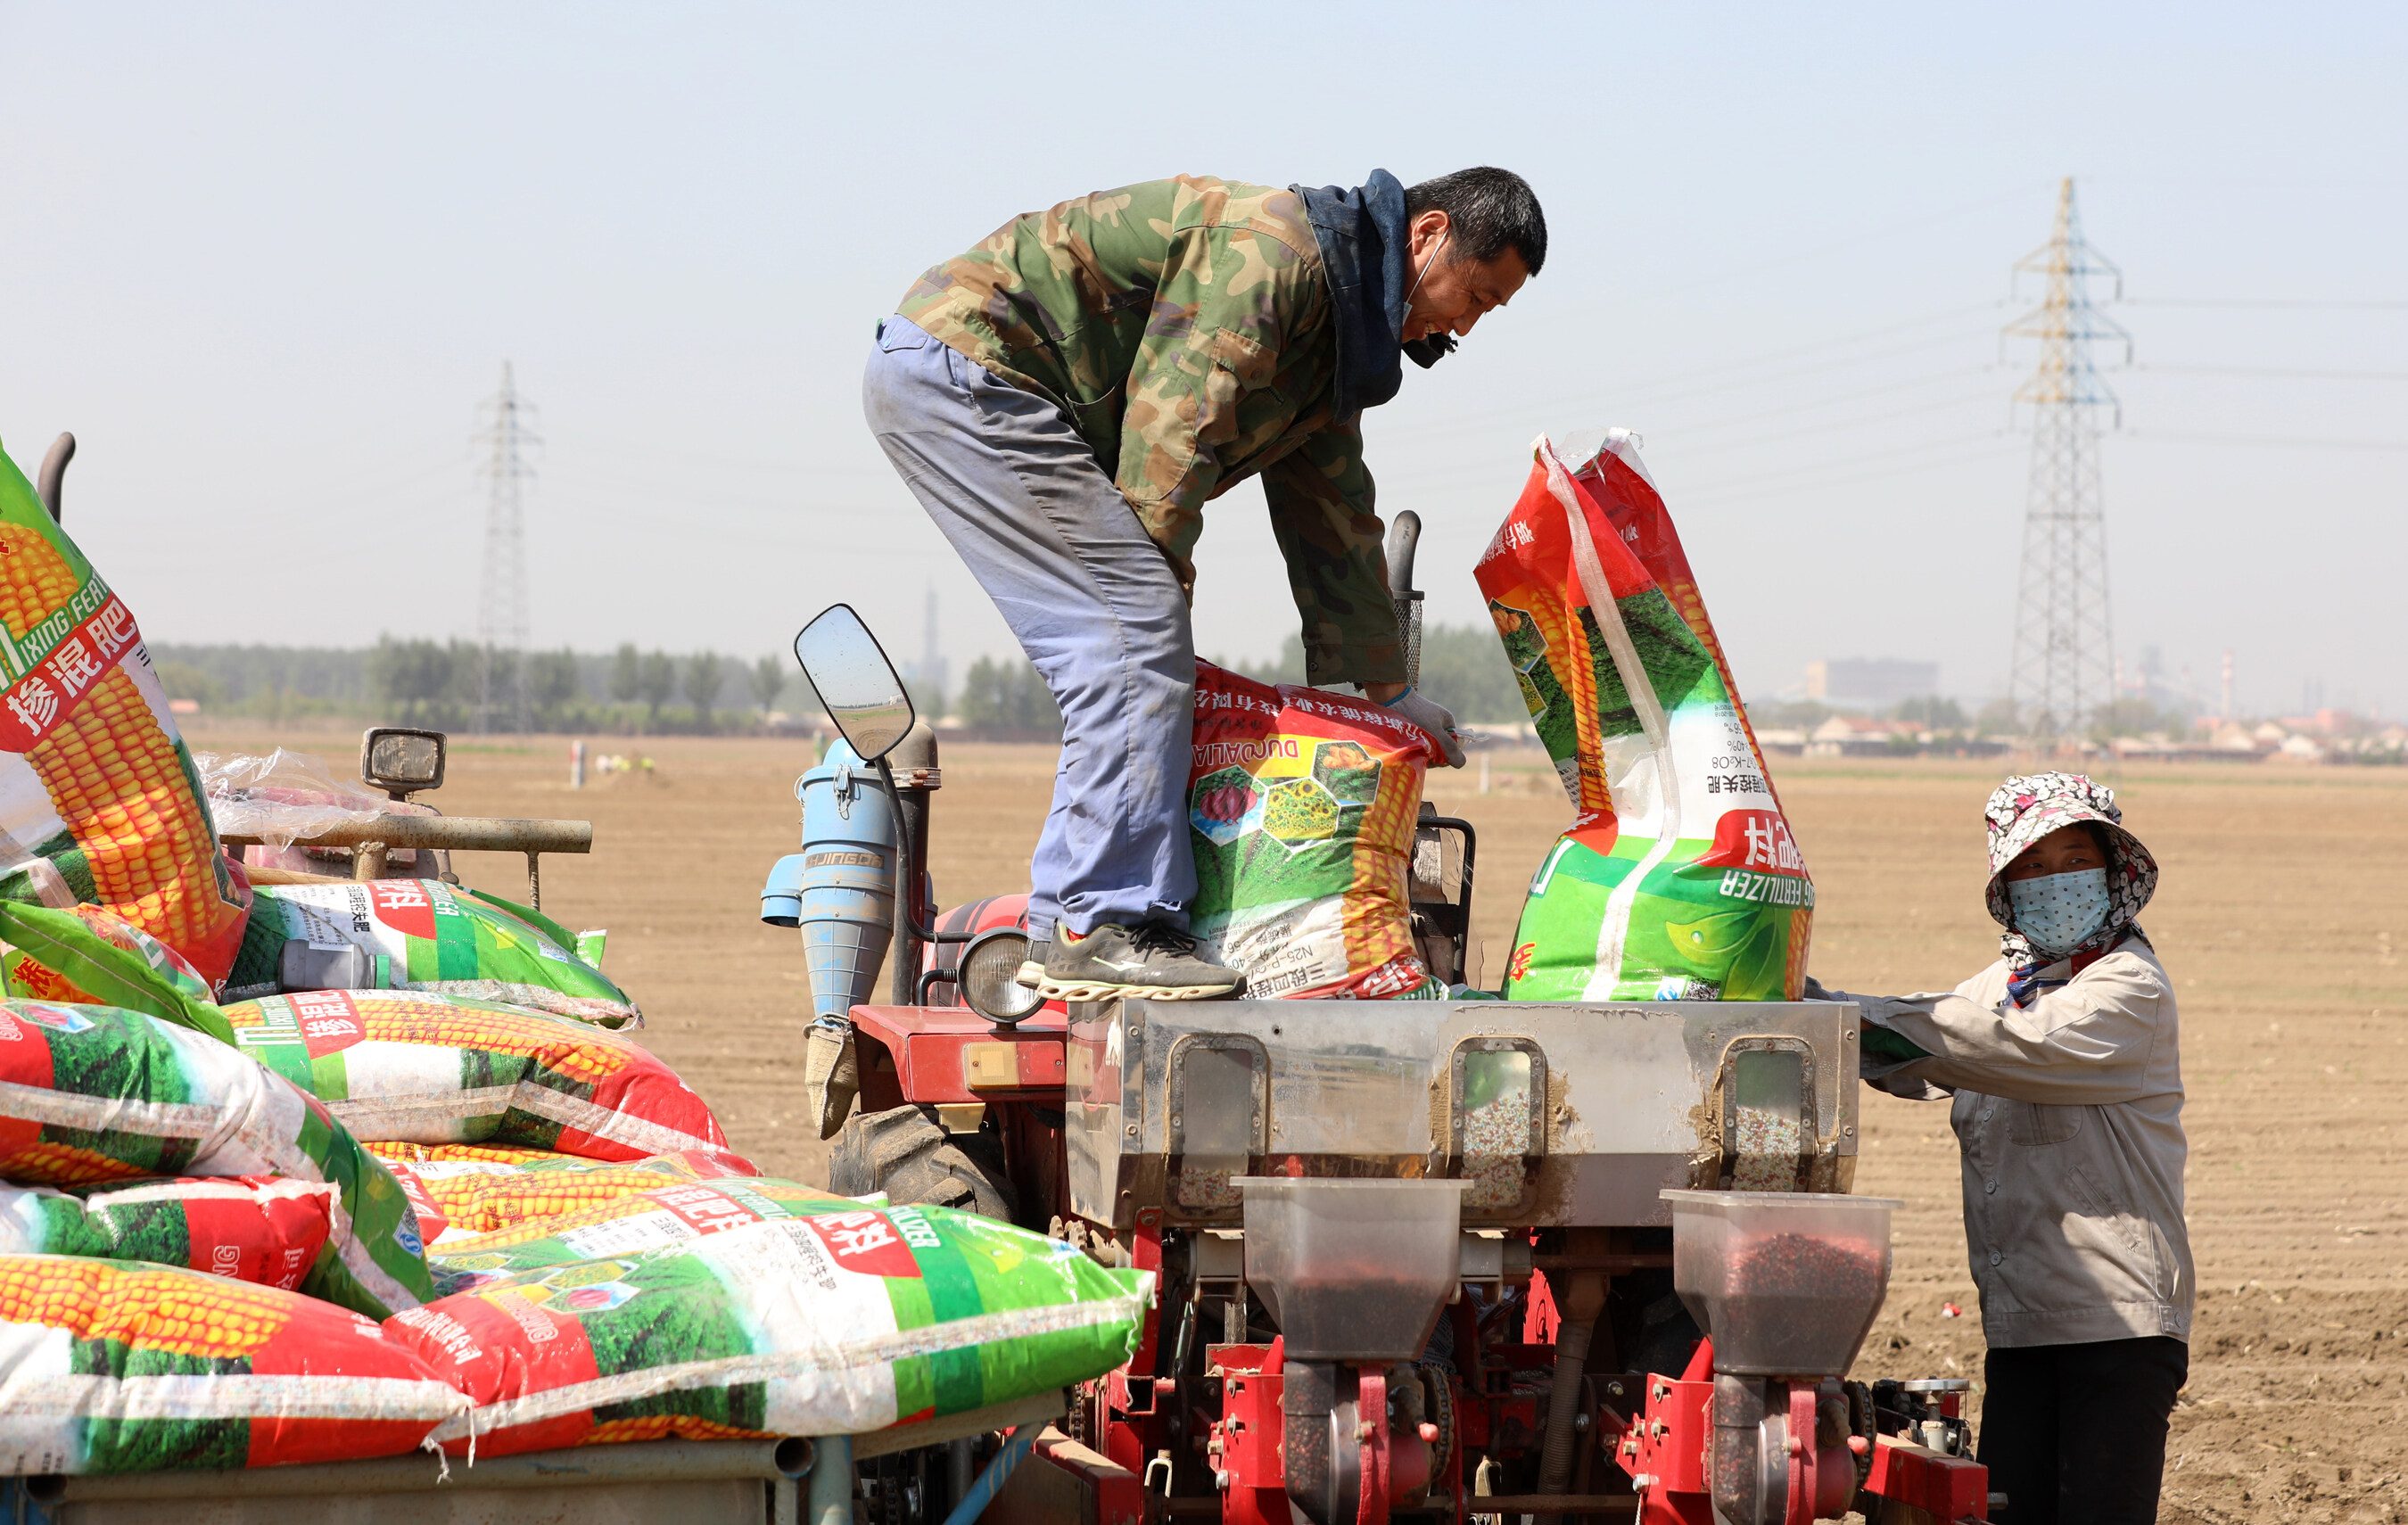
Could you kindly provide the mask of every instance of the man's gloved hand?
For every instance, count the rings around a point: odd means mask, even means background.
[[[1417,687],[1408,687],[1404,693],[1385,705],[1439,739],[1448,766],[1457,768],[1465,767],[1466,757],[1452,712],[1418,692]]]
[[[1828,1001],[1839,1000],[1844,998],[1827,989],[1811,974],[1804,978],[1801,999],[1808,1000]]]
[[[851,1112],[859,1088],[854,1034],[849,1023],[816,1021],[807,1030],[804,1082],[810,1116],[824,1140],[835,1138]]]

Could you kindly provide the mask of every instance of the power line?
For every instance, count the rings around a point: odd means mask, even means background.
[[[1952,450],[1979,441],[1996,445],[2001,437],[1994,430],[1860,453],[1799,463],[1794,462],[1773,470],[1755,472],[1743,476],[1703,481],[1674,490],[1684,495],[1690,489],[1705,495],[1762,482],[1783,482],[1825,470],[1848,468]],[[1664,474],[1673,474],[1670,468]]]
[[[2137,373],[2241,377],[2262,379],[2395,381],[2408,381],[2408,371],[2393,371],[2338,369],[2301,369],[2195,365],[2142,365],[2132,367]]]
[[[1821,410],[1844,403],[1927,387],[1934,383],[1982,374],[1991,368],[1986,365],[1927,373],[1849,393],[1828,396],[1782,407],[1686,424],[1661,424],[1646,431],[1687,436],[1716,431],[1733,425]]]
[[[1995,396],[1964,395],[1944,397],[1873,414],[1859,414],[1769,432],[1745,434],[1721,442],[1709,440],[1710,447],[1717,451],[1752,450],[1760,446],[1800,438],[1828,437],[1897,420],[1985,402],[1995,407]],[[1661,438],[1668,443],[1676,441],[1694,448],[1695,441],[1689,431],[1665,430]]]
[[[2136,297],[2123,299],[2128,305],[2140,306],[2200,309],[2332,310],[2408,310],[2408,300],[2371,299],[2344,299],[2335,300],[2272,298],[2159,298]]]
[[[2236,432],[2226,433],[2137,430],[2127,433],[2126,438],[2150,442],[2167,441],[2247,447],[2380,452],[2408,452],[2408,441],[2332,438],[2258,436]]]
[[[1920,472],[2008,458],[2014,453],[2013,444],[1995,440],[1981,449],[1867,471],[1815,478],[1785,480],[1779,483],[1728,496],[1717,496],[1709,488],[1693,496],[1684,493],[1680,500],[1684,511],[1728,509],[1777,497],[1788,497],[1915,474]]]
[[[1643,391],[1650,406],[1807,375],[1823,375],[1833,367],[1866,365],[1991,333],[1986,324],[1860,354],[1834,354],[1869,341],[1979,312],[1994,311],[2005,303],[1992,299],[1806,345],[1766,353],[1720,366],[1655,377],[1644,382],[1614,382],[1615,391]],[[1444,421],[1413,426],[1415,439],[1458,434],[1504,422],[1517,422],[1568,406],[1585,406],[1603,390],[1592,387],[1569,403],[1560,394],[1498,409],[1455,413]],[[1744,373],[1803,356],[1817,357],[1808,364],[1742,379]]]

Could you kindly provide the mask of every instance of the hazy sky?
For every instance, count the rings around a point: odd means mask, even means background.
[[[1060,6],[1,6],[1,441],[29,475],[57,430],[79,434],[66,523],[158,640],[359,645],[393,634],[474,635],[484,507],[468,440],[507,356],[547,439],[527,515],[536,642],[771,652],[826,601],[851,598],[910,656],[931,584],[955,666],[1010,637],[883,461],[860,419],[857,381],[872,328],[918,272],[1017,214],[1090,190],[1186,170],[1268,182],[1355,183],[1375,165],[1410,180],[1477,162],[1520,170],[1545,202],[1553,243],[1544,275],[1366,425],[1383,508],[1420,511],[1433,617],[1477,617],[1469,564],[1518,492],[1535,433],[1612,423],[1640,430],[1746,690],[1782,690],[1816,656],[1936,659],[1946,690],[1975,698],[2004,685],[2026,457],[2007,403],[2030,348],[2002,341],[2013,260],[2044,240],[2058,177],[2077,175],[2089,235],[2123,269],[2140,368],[2114,375],[2126,424],[2104,451],[2116,643],[2128,659],[2152,644],[2209,694],[2229,646],[2245,707],[2293,710],[2318,682],[2327,702],[2408,708],[2401,581],[2408,561],[2408,13],[2397,7]],[[1268,655],[1295,623],[1254,486],[1208,511],[1197,626],[1206,654]]]

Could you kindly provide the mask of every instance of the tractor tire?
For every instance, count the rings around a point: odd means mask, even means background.
[[[883,1191],[895,1204],[929,1204],[967,1211],[1009,1223],[1013,1218],[1016,1203],[996,1141],[978,1135],[951,1135],[941,1127],[935,1106],[906,1106],[873,1114],[857,1113],[847,1120],[832,1145],[829,1159],[829,1189],[848,1197]]]

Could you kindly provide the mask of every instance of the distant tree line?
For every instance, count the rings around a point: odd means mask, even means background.
[[[467,729],[488,694],[487,729],[510,730],[518,657],[463,640],[386,639],[365,650],[152,643],[149,652],[170,698],[196,701],[204,712],[275,722],[321,715]],[[773,713],[817,716],[823,707],[788,653],[744,659],[709,651],[679,655],[629,642],[610,652],[538,651],[523,655],[529,726],[544,732],[704,734],[755,730]],[[917,679],[906,681],[916,709],[930,719],[952,715],[975,731],[1037,738],[1060,736],[1061,717],[1041,678],[1024,657],[979,657],[953,693]],[[1527,719],[1518,686],[1494,633],[1482,626],[1430,626],[1424,630],[1423,688],[1469,723],[1511,724]],[[1291,635],[1281,656],[1267,662],[1220,664],[1265,682],[1303,682],[1301,640]]]
[[[271,721],[331,714],[464,730],[475,726],[481,704],[489,730],[514,729],[518,657],[465,641],[387,639],[366,650],[294,649],[259,646],[152,644],[149,650],[169,698],[194,700],[204,712]],[[627,643],[609,654],[581,654],[566,649],[528,653],[523,658],[529,726],[547,732],[692,734],[739,732],[758,728],[773,712],[817,715],[822,706],[789,655],[768,655],[749,662],[709,651],[677,655]]]

